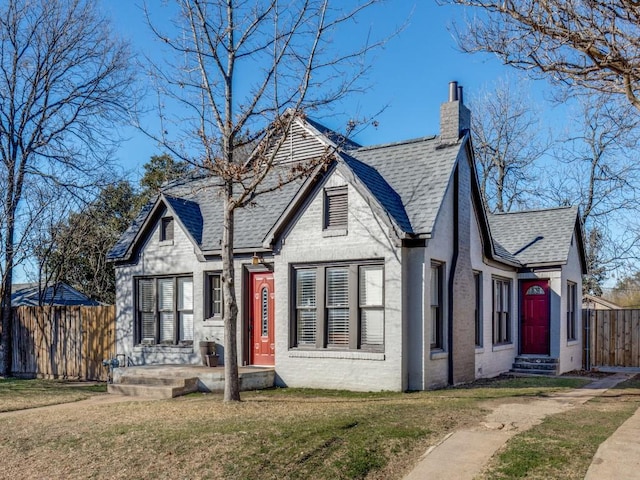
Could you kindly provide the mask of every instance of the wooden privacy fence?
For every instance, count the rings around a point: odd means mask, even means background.
[[[86,306],[50,306],[41,307],[23,306],[14,308],[12,373],[17,376],[48,378],[59,378],[85,380],[107,380],[107,368],[102,365],[103,360],[111,358],[115,355],[115,306],[90,307]]]
[[[640,367],[640,310],[623,309],[619,310],[583,310],[584,342],[584,352],[583,359],[585,368],[602,366],[635,367]]]

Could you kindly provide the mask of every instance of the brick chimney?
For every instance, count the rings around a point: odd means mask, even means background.
[[[440,143],[443,145],[455,144],[470,128],[471,115],[470,111],[463,103],[463,87],[458,85],[456,81],[449,82],[449,101],[442,104],[440,110]]]

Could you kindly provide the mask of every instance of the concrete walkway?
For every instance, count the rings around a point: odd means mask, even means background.
[[[616,430],[613,435],[600,445],[586,474],[585,480],[620,479],[629,479],[640,478],[640,408]]]
[[[471,480],[481,472],[496,451],[515,435],[541,423],[546,416],[566,411],[604,393],[608,389],[629,378],[633,374],[619,373],[593,382],[583,388],[559,393],[544,399],[539,399],[524,403],[509,403],[500,405],[484,419],[482,423],[474,428],[457,431],[444,438],[442,442],[430,448],[421,458],[418,464],[405,478],[406,480],[441,479]],[[622,475],[610,475],[609,470],[596,472],[591,479],[626,478],[638,478]],[[632,434],[631,430],[638,432],[640,427],[640,414],[636,413],[633,417],[637,423],[630,426],[628,435]],[[605,452],[603,456],[602,465],[609,463],[609,454]],[[620,447],[612,442],[608,448],[612,450]],[[633,460],[640,460],[640,455],[636,452]],[[636,464],[635,474],[640,473]],[[618,436],[616,432],[610,440]],[[615,462],[616,458],[611,458],[610,462]],[[625,437],[621,437],[621,441],[625,441]]]

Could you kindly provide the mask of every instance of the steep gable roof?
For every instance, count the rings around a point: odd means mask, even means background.
[[[492,235],[497,243],[505,249],[524,266],[559,265],[567,262],[573,237],[577,230],[577,241],[581,250],[580,254],[583,258],[581,229],[580,231],[577,207],[561,207],[557,208],[495,214],[488,215]]]
[[[351,156],[375,170],[392,189],[393,193],[383,189],[379,191],[381,195],[397,196],[401,202],[411,229],[404,230],[416,234],[431,234],[455,165],[464,142],[442,147],[437,136],[414,139],[408,141],[361,148],[348,152]],[[381,199],[382,205],[388,205],[392,212],[397,210],[396,200],[391,205]]]

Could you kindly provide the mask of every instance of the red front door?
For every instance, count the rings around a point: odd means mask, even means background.
[[[521,297],[522,301],[521,316],[521,333],[522,337],[521,350],[521,354],[537,354],[548,355],[550,351],[549,339],[550,329],[549,306],[549,287],[548,280],[533,280],[529,281],[522,281],[521,286]]]
[[[254,365],[274,365],[274,297],[274,282],[273,273],[269,272],[262,273],[251,273],[251,299],[252,297],[250,328],[251,350],[251,363]]]

